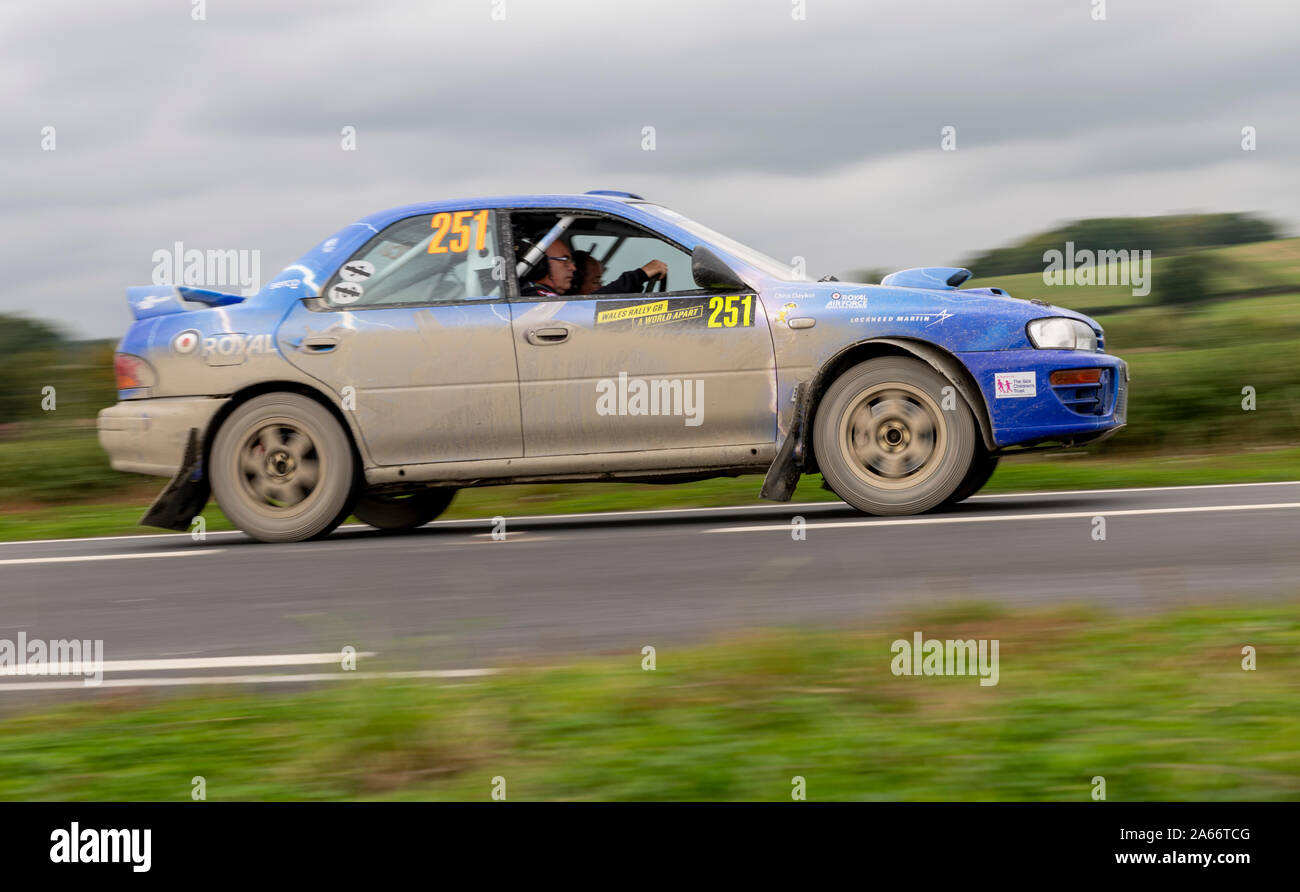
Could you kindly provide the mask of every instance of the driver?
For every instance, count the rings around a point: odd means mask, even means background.
[[[668,266],[663,261],[656,259],[650,261],[641,267],[624,273],[612,282],[596,289],[593,293],[598,294],[615,294],[640,293],[647,282],[665,277],[668,271]]]
[[[624,273],[607,285],[596,287],[590,291],[585,289],[600,282],[597,278],[594,283],[585,275],[590,265],[596,265],[595,257],[584,262],[584,274],[580,279],[574,255],[567,240],[557,239],[547,246],[544,257],[534,269],[530,281],[521,286],[521,296],[559,296],[569,294],[617,294],[640,293],[647,282],[657,280],[666,276],[668,269],[667,264],[658,259],[652,260],[640,267]]]
[[[539,260],[539,265],[534,271],[535,278],[521,288],[521,295],[526,296],[559,296],[567,293],[572,285],[577,268],[568,245],[563,239],[556,239],[546,249],[544,257]]]

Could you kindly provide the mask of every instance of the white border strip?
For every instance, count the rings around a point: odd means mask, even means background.
[[[448,679],[475,678],[500,674],[503,670],[492,668],[475,669],[427,670],[400,672],[361,672],[357,671],[287,675],[250,675],[175,677],[126,679],[107,679],[95,686],[88,686],[81,680],[0,683],[0,692],[52,690],[94,690],[115,688],[251,684],[289,684],[366,679],[415,679],[419,678]]]
[[[205,548],[201,549],[185,549],[162,552],[149,552],[102,555],[83,555],[10,559],[0,560],[0,565],[12,565],[79,562],[134,559],[145,559],[217,554],[225,550],[220,548]]]
[[[664,509],[654,509],[563,514],[505,516],[508,522],[517,523],[541,520],[553,520],[699,514],[708,512],[767,511],[799,510],[822,507],[842,507],[847,504],[841,500],[816,502]],[[1066,490],[1033,491],[977,495],[967,501],[1053,496],[1107,494],[1275,486],[1300,486],[1300,480],[1219,484]],[[191,533],[173,533],[116,535],[112,536],[25,540],[0,542],[0,548],[12,546],[188,537]],[[493,518],[468,518],[433,522],[425,527],[490,524]],[[237,530],[207,532],[207,537],[245,535]],[[337,528],[341,530],[355,530],[370,529],[366,524],[350,524]]]
[[[116,672],[136,672],[279,666],[329,664],[342,662],[344,654],[340,651],[329,653],[280,654],[197,658],[170,658],[127,660],[105,660],[100,666],[92,662],[61,663],[60,674],[84,675],[83,668],[89,671]],[[0,676],[24,676],[27,672],[18,672],[15,666],[0,667]],[[360,652],[354,655],[358,658],[376,657],[376,652]]]
[[[1106,510],[1099,508],[1091,511],[994,515],[984,515],[976,517],[902,517],[895,519],[877,519],[857,521],[834,521],[805,523],[806,529],[824,529],[890,526],[929,525],[1062,519],[1173,514],[1266,510],[1279,510],[1300,508],[1300,502],[1274,503],[1144,509]],[[729,533],[767,531],[790,531],[791,525],[787,523],[756,526],[727,527],[707,529],[704,533]]]

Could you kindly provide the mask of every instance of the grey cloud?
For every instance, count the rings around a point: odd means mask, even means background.
[[[261,4],[247,0],[210,0],[207,22],[191,22],[188,3],[100,4],[87,1],[4,10],[0,57],[6,123],[0,134],[0,237],[13,275],[0,307],[55,318],[82,334],[110,335],[126,324],[122,287],[148,280],[151,251],[173,244],[261,249],[265,276],[350,219],[379,208],[429,198],[514,192],[628,188],[644,192],[776,256],[806,255],[811,270],[949,262],[1059,220],[1094,214],[1151,213],[1188,208],[1266,211],[1291,220],[1300,217],[1294,106],[1300,75],[1292,44],[1300,12],[1285,1],[1202,4],[1110,1],[1108,22],[1091,22],[1088,4],[1007,0],[995,3],[808,4],[808,22],[792,22],[788,3],[548,3],[506,0],[507,22],[490,21],[490,2]],[[1245,123],[1260,128],[1260,151],[1250,156],[1236,146]],[[46,123],[58,127],[58,152],[40,152],[38,131]],[[359,151],[339,151],[340,127],[358,127]],[[939,151],[939,128],[958,127],[958,152]],[[641,127],[657,128],[657,151],[640,150]]]

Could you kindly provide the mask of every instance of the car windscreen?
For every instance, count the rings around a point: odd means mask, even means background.
[[[687,231],[701,240],[722,249],[767,275],[780,279],[790,280],[797,278],[792,267],[661,205],[645,202],[628,202]]]

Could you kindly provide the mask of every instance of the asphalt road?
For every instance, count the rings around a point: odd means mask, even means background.
[[[100,692],[127,686],[234,682],[281,683],[354,677],[339,670],[339,652],[348,645],[360,652],[358,671],[463,676],[520,661],[559,662],[574,652],[627,652],[709,640],[727,631],[778,626],[855,628],[919,607],[974,601],[1018,606],[1085,603],[1120,610],[1142,610],[1196,602],[1295,598],[1300,577],[1300,482],[1222,486],[979,496],[943,513],[907,518],[869,518],[837,504],[509,518],[504,541],[493,538],[490,520],[439,522],[405,535],[386,535],[364,527],[344,528],[322,542],[264,546],[237,534],[210,533],[202,543],[185,534],[0,544],[0,640],[102,639],[106,664]],[[0,695],[83,688],[79,677],[10,677],[0,677]],[[795,514],[806,519],[804,540],[791,535]],[[1105,519],[1105,540],[1094,539],[1097,516]]]

